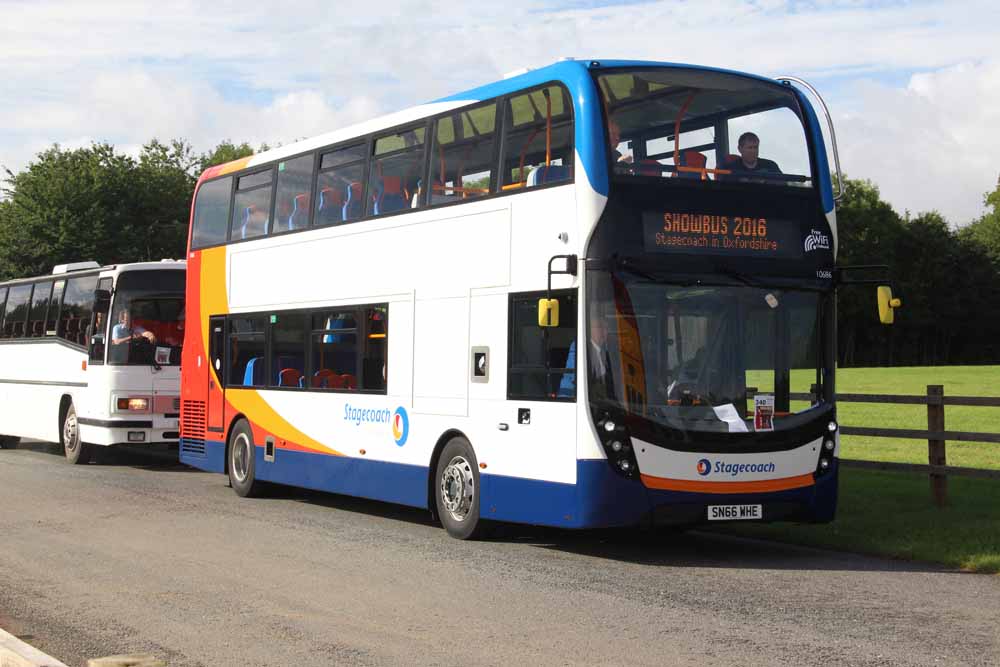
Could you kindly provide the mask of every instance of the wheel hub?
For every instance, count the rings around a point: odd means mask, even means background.
[[[249,469],[249,465],[250,447],[249,440],[245,434],[240,433],[235,440],[233,444],[233,475],[241,482],[245,481],[247,477]]]
[[[445,508],[456,521],[463,521],[468,515],[472,505],[475,489],[475,480],[471,464],[464,457],[457,456],[450,461],[442,476],[441,483],[441,496]]]

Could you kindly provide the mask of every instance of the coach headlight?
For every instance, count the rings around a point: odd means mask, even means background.
[[[146,396],[116,396],[114,399],[114,409],[118,412],[149,412],[151,401],[150,397]]]

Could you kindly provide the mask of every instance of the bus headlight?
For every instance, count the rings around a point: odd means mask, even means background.
[[[149,412],[151,400],[148,396],[117,396],[114,400],[114,406],[116,411],[123,412]]]
[[[828,439],[824,440],[824,448],[828,451],[833,451],[835,447],[835,443],[833,439]]]
[[[824,471],[828,469],[830,465],[830,461],[826,458],[821,458],[819,463],[820,469]]]
[[[837,423],[834,421],[830,421],[828,424],[828,431],[832,433],[836,431],[838,427]]]

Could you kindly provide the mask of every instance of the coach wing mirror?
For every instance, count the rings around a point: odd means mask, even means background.
[[[894,310],[902,306],[901,299],[893,297],[891,287],[886,285],[882,285],[877,287],[877,294],[879,317],[881,324],[890,325],[894,323]]]
[[[559,327],[559,300],[555,298],[540,298],[538,301],[538,327]]]

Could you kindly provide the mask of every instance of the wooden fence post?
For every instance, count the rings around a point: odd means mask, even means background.
[[[941,385],[927,385],[927,406],[928,432],[941,432],[945,430],[945,418],[943,397],[945,388]],[[939,507],[944,507],[947,503],[947,476],[942,472],[932,472],[930,474],[931,493],[934,503]],[[946,445],[945,440],[928,438],[928,460],[930,465],[946,466]]]

